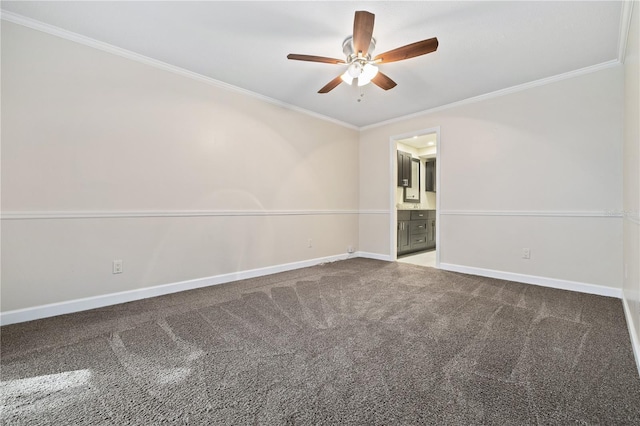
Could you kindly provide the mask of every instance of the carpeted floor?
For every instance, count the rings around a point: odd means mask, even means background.
[[[640,385],[620,300],[472,276],[411,265],[363,259],[354,259],[243,281],[2,328],[1,418],[3,424],[56,425],[79,424],[210,424],[311,425],[330,424],[381,425],[442,424],[586,424],[611,425],[640,424]]]

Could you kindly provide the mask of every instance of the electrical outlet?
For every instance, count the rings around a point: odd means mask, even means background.
[[[348,248],[348,253],[354,253],[355,251],[355,250],[353,246],[349,245]]]
[[[522,258],[525,259],[530,259],[531,253],[531,252],[530,248],[523,248],[522,254]]]
[[[308,248],[312,248],[313,246],[312,239],[308,239]]]
[[[112,265],[112,273],[115,274],[119,274],[123,273],[123,261],[121,260],[113,260]]]

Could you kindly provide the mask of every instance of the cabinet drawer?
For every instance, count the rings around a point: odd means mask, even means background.
[[[411,214],[411,220],[416,220],[427,219],[428,214],[426,210],[416,210],[410,212]]]
[[[410,224],[410,232],[412,235],[416,235],[423,234],[427,232],[427,221],[425,220],[420,220],[416,221],[411,221]]]
[[[410,247],[412,250],[417,249],[422,249],[427,247],[427,238],[426,234],[421,234],[423,235],[412,235],[411,238]]]
[[[425,246],[427,242],[427,238],[426,235],[415,235],[411,236],[411,243],[412,247],[417,244],[425,244]]]
[[[407,210],[398,210],[397,213],[397,220],[400,221],[408,221],[410,220],[411,212]]]

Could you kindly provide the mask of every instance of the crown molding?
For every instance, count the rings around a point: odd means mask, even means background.
[[[299,107],[211,78],[137,53],[124,49],[51,25],[7,11],[0,9],[0,18],[4,20],[55,36],[106,52],[194,80],[219,88],[244,95],[280,107],[297,112],[353,130],[360,130],[357,126]]]
[[[620,30],[618,42],[618,61],[623,64],[625,59],[626,54],[626,50],[631,22],[632,14],[634,3],[638,3],[636,1],[625,0],[627,1],[623,1],[619,26]]]
[[[358,128],[360,131],[364,131],[418,117],[453,108],[503,96],[542,86],[564,80],[618,66],[622,63],[616,59],[549,77],[518,85],[488,93],[474,97],[410,114],[402,116]]]

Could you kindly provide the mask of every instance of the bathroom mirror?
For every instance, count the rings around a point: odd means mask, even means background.
[[[404,203],[420,203],[420,160],[416,159],[412,159],[411,166],[411,176],[412,186],[408,187],[404,187]]]

